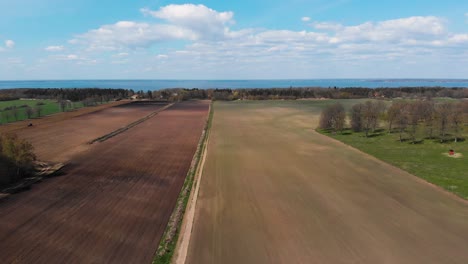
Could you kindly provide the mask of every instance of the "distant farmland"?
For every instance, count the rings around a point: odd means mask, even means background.
[[[318,123],[318,116],[322,107],[333,102],[332,100],[311,101],[215,102],[214,107],[214,117],[205,165],[200,185],[200,190],[186,263],[413,263],[468,263],[468,203],[424,182],[416,177],[314,131]],[[344,102],[348,107],[357,102],[352,99]]]
[[[72,155],[89,148],[88,142],[99,137],[125,126],[163,107],[168,104],[162,103],[144,104],[132,103],[110,107],[97,111],[77,116],[63,121],[44,124],[33,122],[36,125],[18,131],[18,135],[32,143],[40,160],[62,162],[66,162]]]
[[[100,143],[93,144],[87,151],[74,153],[69,160],[64,176],[53,178],[34,186],[32,190],[10,197],[6,200],[0,202],[0,254],[3,263],[150,263],[153,257],[172,211],[196,149],[199,138],[205,125],[209,107],[209,101],[193,101],[176,104],[127,131]],[[51,142],[55,145],[67,144],[67,140],[53,140],[63,133],[75,137],[70,128],[74,126],[82,126],[91,129],[81,131],[86,135],[76,135],[79,139],[69,146],[72,147],[86,138],[92,139],[95,135],[114,128],[111,122],[113,115],[120,120],[136,119],[148,112],[139,106],[121,106],[89,115],[54,123],[59,132],[54,135],[54,127],[44,127],[45,131],[52,133]],[[38,149],[43,148],[45,154],[48,147],[38,144]],[[150,112],[155,110],[155,106],[146,106]]]

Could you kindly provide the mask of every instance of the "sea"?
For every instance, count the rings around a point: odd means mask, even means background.
[[[326,88],[331,87],[345,88],[350,87],[380,88],[385,87],[391,88],[408,87],[459,87],[468,88],[468,79],[293,79],[289,80],[52,80],[0,81],[0,89],[17,88],[118,88],[138,90],[158,90],[168,88],[197,88],[202,89],[217,88],[221,89],[228,88],[234,89],[251,88],[279,88],[302,87],[322,87]]]

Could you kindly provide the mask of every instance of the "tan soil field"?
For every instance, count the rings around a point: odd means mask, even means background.
[[[208,115],[209,101],[194,101],[176,104],[134,127],[102,143],[93,144],[91,149],[74,157],[65,168],[65,175],[45,180],[28,191],[11,196],[0,203],[0,249],[1,263],[151,263],[153,257],[173,209],[189,168]],[[115,114],[120,109],[113,109],[109,115]],[[55,144],[62,144],[61,140]]]
[[[144,104],[144,103],[135,102],[135,103],[120,104],[112,107],[107,107],[91,112],[84,112],[80,115],[65,119],[57,117],[52,120],[45,119],[45,120],[32,121],[34,127],[27,127],[26,124],[15,130],[19,137],[23,138],[33,144],[35,152],[39,160],[45,161],[62,162],[67,162],[72,156],[89,148],[88,142],[98,137],[102,136],[137,120],[153,112],[166,105],[165,103]],[[58,114],[66,116],[66,113]]]
[[[378,160],[332,139],[315,132],[318,113],[298,107],[275,107],[271,102],[215,102],[214,107],[214,117],[195,215],[194,223],[186,263],[210,264],[215,263],[394,263],[402,264],[431,263],[468,263],[468,203],[401,170]]]

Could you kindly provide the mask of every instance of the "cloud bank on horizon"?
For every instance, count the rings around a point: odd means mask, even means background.
[[[276,27],[248,26],[250,22],[236,21],[234,11],[213,9],[203,4],[168,4],[155,9],[140,7],[138,19],[116,21],[112,23],[104,24],[79,32],[70,33],[67,38],[52,41],[38,37],[34,43],[24,48],[19,40],[6,39],[0,49],[0,79],[65,79],[106,78],[226,79],[321,78],[466,78],[468,70],[468,30],[462,31],[450,30],[451,20],[446,17],[434,15],[415,15],[382,20],[364,20],[359,23],[350,24],[329,20],[319,20],[308,14],[298,14],[296,19],[299,26],[281,26],[280,21]],[[461,21],[466,20],[468,13],[461,13]],[[7,36],[0,31],[0,39]]]

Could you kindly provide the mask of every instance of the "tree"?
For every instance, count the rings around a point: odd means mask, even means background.
[[[403,103],[397,102],[393,102],[392,104],[387,111],[386,116],[386,120],[388,124],[388,133],[392,133],[392,127],[393,125],[396,121],[401,110],[402,104]]]
[[[16,122],[18,119],[19,112],[17,107],[16,106],[12,106],[11,112]]]
[[[41,106],[38,102],[35,107],[34,110],[36,113],[37,117],[41,117],[42,111],[42,104]]]
[[[408,124],[407,104],[408,103],[401,103],[399,108],[398,109],[395,120],[398,127],[399,135],[399,139],[401,143],[403,141],[402,136]]]
[[[426,136],[430,139],[434,138],[433,137],[433,133],[435,120],[435,105],[433,101],[427,100],[429,101],[422,101],[421,106],[422,121],[423,121],[425,128],[426,132]]]
[[[352,106],[350,114],[351,118],[351,127],[354,132],[360,132],[362,129],[362,109],[363,105],[360,103]]]
[[[408,134],[409,134],[413,144],[416,143],[416,134],[420,119],[422,118],[422,106],[421,101],[415,101],[417,102],[408,103],[407,105],[408,125],[409,125]]]
[[[321,129],[331,129],[334,131],[332,132],[342,131],[344,127],[346,116],[344,108],[340,103],[336,103],[327,107],[322,111],[319,123]]]
[[[440,141],[443,142],[446,140],[446,136],[449,129],[451,116],[452,114],[453,108],[453,104],[448,102],[445,102],[440,104],[436,105],[436,118],[437,124],[439,131]]]
[[[369,132],[371,128],[374,133],[375,129],[378,125],[378,121],[379,111],[377,107],[377,104],[372,102],[373,101],[367,101],[362,105],[361,112],[361,116],[362,128],[365,132],[365,136],[368,137]]]
[[[463,129],[464,115],[464,111],[462,103],[461,102],[453,106],[453,110],[450,119],[452,130],[454,133],[454,141],[457,142],[461,133]]]
[[[66,110],[67,105],[67,101],[65,100],[60,100],[58,101],[60,110],[63,112]]]
[[[20,177],[21,174],[28,173],[33,167],[33,162],[35,161],[36,157],[33,151],[33,146],[28,142],[19,138],[18,138],[16,134],[5,134],[0,136],[0,154],[14,163],[16,167],[16,177]]]
[[[28,119],[30,119],[34,113],[34,111],[32,107],[28,106],[27,106],[25,110],[26,115]]]

